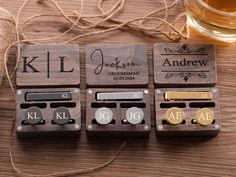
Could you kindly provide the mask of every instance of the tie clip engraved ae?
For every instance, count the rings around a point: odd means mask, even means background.
[[[169,91],[165,92],[164,96],[166,101],[171,100],[211,100],[212,98],[212,92],[192,92],[194,91],[186,92],[182,92]]]

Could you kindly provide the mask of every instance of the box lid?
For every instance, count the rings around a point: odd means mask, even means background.
[[[148,85],[148,73],[147,50],[145,45],[137,44],[93,44],[86,47],[86,82],[88,86],[103,86],[116,87],[123,86],[132,87],[144,85]]]
[[[153,49],[154,67],[154,82],[158,88],[158,86],[163,87],[161,86],[168,87],[173,87],[184,86],[182,87],[195,86],[197,87],[214,85],[217,79],[216,76],[216,58],[215,49],[214,45],[210,44],[193,44],[173,43],[169,43],[161,44],[155,44]]]
[[[79,53],[79,46],[75,44],[66,44],[60,45],[56,44],[54,45],[26,45],[21,48],[20,59],[16,75],[17,85],[18,86],[58,86],[75,85],[79,85],[80,81],[80,76]]]

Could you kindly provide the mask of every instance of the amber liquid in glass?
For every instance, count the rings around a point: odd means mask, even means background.
[[[236,12],[236,0],[204,0],[205,3],[214,8],[221,11],[228,12]]]
[[[196,0],[194,1],[188,0],[187,11],[190,21],[191,25],[207,35],[227,42],[231,42],[231,43],[236,41],[236,0]],[[212,8],[207,8],[202,5],[203,1],[204,2],[209,6]],[[213,10],[211,9],[214,8]]]

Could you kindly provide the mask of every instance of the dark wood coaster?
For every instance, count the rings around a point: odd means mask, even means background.
[[[116,87],[132,87],[145,86],[149,83],[148,76],[147,51],[146,46],[141,44],[94,44],[86,46],[86,82],[89,87],[97,87],[95,86],[104,87],[109,86]]]
[[[166,43],[164,44],[155,44],[153,49],[154,65],[154,82],[157,87],[194,87],[211,86],[215,85],[217,79],[216,74],[216,60],[215,49],[214,45],[210,44],[193,44],[171,43]]]
[[[53,136],[61,135],[65,135],[69,134],[78,135],[80,131],[81,127],[81,113],[80,92],[79,88],[47,88],[42,89],[17,89],[17,97],[16,101],[17,105],[16,118],[16,132],[19,137],[44,136],[48,136],[55,135]]]
[[[209,87],[205,88],[164,88],[155,90],[155,101],[156,125],[157,135],[185,135],[183,136],[192,135],[202,135],[206,136],[217,135],[220,130],[221,126],[220,110],[219,99],[219,90],[214,87]],[[197,99],[191,100],[190,99],[186,100],[173,100],[167,101],[165,98],[165,94],[167,91],[190,92],[208,92],[212,93],[212,99],[198,100]],[[208,108],[214,112],[214,120],[211,124],[206,126],[198,124],[193,121],[195,119],[196,113],[200,108]],[[184,112],[185,116],[184,121],[180,124],[176,125],[172,125],[166,121],[165,117],[167,110],[174,107],[178,107]]]
[[[80,81],[80,77],[79,50],[79,46],[74,44],[66,44],[60,45],[57,44],[53,45],[26,45],[21,48],[21,54],[19,64],[16,75],[17,82],[16,83],[18,87],[31,86],[62,86],[75,85],[79,85]]]
[[[87,134],[95,136],[144,136],[149,135],[151,127],[150,108],[150,99],[149,93],[147,89],[127,89],[115,88],[117,89],[109,88],[101,88],[99,89],[95,88],[93,89],[87,89],[86,100],[86,122]],[[129,115],[134,115],[134,117],[129,117]],[[141,121],[139,116],[143,116]],[[127,120],[127,114],[129,118]]]

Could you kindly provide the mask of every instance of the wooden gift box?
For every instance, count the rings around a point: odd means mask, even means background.
[[[155,44],[153,49],[154,67],[154,81],[156,89],[155,92],[155,103],[156,125],[157,135],[217,135],[221,127],[220,115],[219,94],[218,90],[214,87],[217,81],[216,72],[216,57],[214,45],[208,44],[187,44],[177,43],[171,44]],[[172,92],[170,93],[176,97],[171,99],[165,98],[166,94]],[[177,119],[181,119],[179,123],[175,124],[175,120],[170,121],[173,119]],[[202,111],[201,117],[196,113]],[[208,95],[210,97],[204,97],[204,94]],[[173,110],[178,110],[177,112],[173,112]],[[178,114],[182,116],[173,116]],[[204,111],[210,111],[207,112],[203,114]],[[170,109],[172,108],[178,108],[176,109]],[[169,114],[170,111],[173,114]],[[207,123],[208,120],[211,123]],[[173,117],[168,117],[169,115]],[[208,119],[212,118],[212,120]]]
[[[80,99],[80,91],[79,86],[80,82],[79,45],[70,44],[62,45],[54,44],[52,45],[26,45],[21,48],[20,59],[16,75],[17,93],[16,132],[20,136],[44,135],[48,136],[52,135],[71,134],[69,133],[77,134],[80,132],[81,124]],[[55,121],[52,121],[55,113]],[[36,121],[41,117],[42,121]]]
[[[146,46],[139,44],[91,44],[86,47],[86,82],[87,86],[86,107],[86,127],[89,135],[116,136],[133,136],[148,135],[151,129],[149,91],[147,87],[149,82],[148,75],[147,52]],[[131,117],[130,123],[127,115],[128,110],[133,110],[133,113],[137,115],[137,119]],[[107,118],[110,122],[106,122],[105,117],[101,117],[106,114],[111,114]],[[101,116],[96,116],[98,112],[102,110],[100,107],[108,111],[100,112]],[[98,99],[99,95],[108,96],[107,98]],[[137,99],[137,95],[141,95],[141,97]]]

